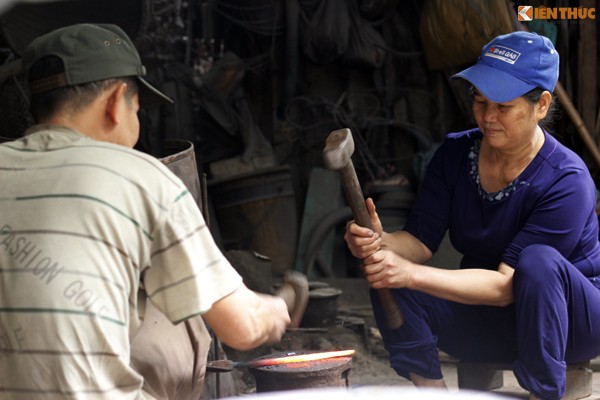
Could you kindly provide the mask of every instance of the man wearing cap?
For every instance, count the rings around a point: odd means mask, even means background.
[[[353,254],[365,261],[364,271],[372,288],[390,288],[404,315],[404,325],[394,330],[388,328],[377,296],[371,296],[374,310],[394,370],[418,386],[445,387],[438,358],[438,348],[463,361],[512,363],[519,384],[529,392],[532,399],[559,400],[565,392],[566,364],[586,361],[600,354],[600,251],[596,210],[596,188],[584,162],[542,128],[553,105],[552,93],[558,80],[559,57],[552,43],[545,37],[533,33],[515,32],[497,37],[484,47],[476,64],[452,77],[469,84],[472,97],[472,110],[478,128],[448,135],[432,158],[415,204],[402,231],[387,233],[383,231],[372,200],[366,200],[374,228],[370,230],[349,223],[345,237]],[[459,270],[446,270],[423,265],[433,256],[447,229],[453,246],[463,255]]]
[[[154,398],[142,390],[143,377],[130,366],[130,342],[142,324],[143,308],[137,297],[142,286],[154,307],[176,324],[201,314],[224,343],[241,350],[280,340],[290,319],[283,299],[250,291],[216,246],[193,199],[182,182],[155,158],[131,149],[139,137],[138,108],[170,102],[169,98],[143,80],[145,70],[131,41],[121,29],[113,25],[81,24],[58,29],[33,41],[23,53],[23,66],[31,91],[31,113],[38,124],[29,129],[21,140],[0,144],[0,333],[6,344],[0,353],[0,391],[2,399],[62,399],[66,398],[131,399]]]

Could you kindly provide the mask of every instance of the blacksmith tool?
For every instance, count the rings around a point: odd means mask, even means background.
[[[235,368],[254,367],[262,367],[285,364],[307,362],[334,358],[351,356],[355,354],[355,350],[340,350],[336,351],[320,352],[299,354],[294,352],[288,353],[284,356],[271,358],[261,358],[246,362],[227,360],[228,359],[221,360],[209,361],[207,364],[207,371],[214,372],[227,372],[231,371]]]
[[[327,138],[323,152],[324,162],[327,168],[339,171],[341,175],[342,184],[344,191],[355,221],[359,226],[373,229],[370,217],[366,206],[364,197],[359,183],[351,157],[354,151],[354,142],[351,131],[346,128],[332,131]],[[378,296],[385,313],[387,324],[390,329],[396,329],[403,325],[403,315],[398,305],[395,301],[389,289],[383,289],[377,289]]]
[[[299,272],[292,270],[288,270],[284,275],[282,284],[276,293],[276,295],[282,297],[287,306],[291,321],[289,328],[297,328],[300,324],[308,303],[309,291],[308,282],[306,276]]]

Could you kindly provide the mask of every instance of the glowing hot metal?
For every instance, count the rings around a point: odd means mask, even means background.
[[[340,357],[351,356],[355,354],[355,350],[342,350],[340,351],[336,351],[315,353],[311,353],[266,359],[261,359],[249,362],[251,367],[260,367],[292,363],[305,362]]]

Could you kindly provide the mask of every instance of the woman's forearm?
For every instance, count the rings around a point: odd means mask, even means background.
[[[383,232],[382,243],[381,248],[391,250],[406,259],[418,264],[422,264],[431,259],[432,255],[431,251],[419,240],[409,233],[405,231],[395,231],[397,232],[389,233]]]
[[[452,270],[413,264],[412,278],[408,287],[440,298],[465,304],[500,306],[507,306],[513,302],[512,289],[512,276],[514,270],[505,264],[497,270],[475,269]]]

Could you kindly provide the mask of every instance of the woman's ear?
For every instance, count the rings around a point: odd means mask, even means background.
[[[546,117],[547,114],[553,100],[553,98],[552,94],[548,91],[544,91],[540,96],[540,97],[536,106],[537,106],[538,118],[540,120]]]

